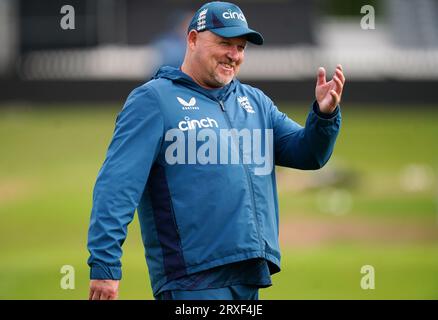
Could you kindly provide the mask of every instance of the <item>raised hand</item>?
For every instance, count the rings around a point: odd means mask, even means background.
[[[332,79],[328,82],[326,82],[326,70],[322,67],[318,68],[317,82],[315,90],[315,96],[317,101],[319,105],[320,111],[328,114],[333,112],[338,104],[340,103],[342,94],[343,87],[345,82],[345,78],[343,72],[341,64],[337,65],[335,73]]]

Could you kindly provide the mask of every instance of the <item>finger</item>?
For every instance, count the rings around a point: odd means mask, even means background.
[[[88,300],[92,300],[93,294],[94,294],[94,290],[90,288],[89,292],[89,296]]]
[[[340,69],[336,69],[336,73],[335,71],[337,77],[341,80],[342,84],[346,83],[345,82],[345,78],[342,71]]]
[[[110,295],[108,298],[108,300],[117,300],[118,296],[116,292],[115,294]]]
[[[100,300],[100,295],[101,295],[100,291],[94,291],[92,298],[92,300]]]
[[[116,290],[110,295],[110,299],[113,300],[117,300],[118,298],[118,290]]]
[[[333,79],[336,84],[336,90],[335,90],[337,94],[340,94],[342,91],[343,84],[340,79],[339,79],[336,75]]]
[[[338,64],[336,68],[340,70],[341,71],[343,71],[342,65],[340,64]]]
[[[104,292],[102,292],[102,294],[100,296],[100,300],[110,300],[110,295]]]
[[[317,81],[317,85],[324,85],[326,82],[326,72],[324,68],[322,67],[321,66],[318,70]]]
[[[337,105],[338,105],[340,101],[340,97],[339,96],[336,92],[335,90],[331,90],[330,93],[333,99],[334,104]]]

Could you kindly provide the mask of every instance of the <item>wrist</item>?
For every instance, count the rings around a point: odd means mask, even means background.
[[[93,280],[120,280],[122,276],[121,266],[112,266],[97,264],[93,264],[90,268],[90,279]]]
[[[324,119],[330,119],[336,116],[339,112],[339,105],[335,106],[332,110],[332,111],[325,112],[320,108],[319,104],[316,99],[313,105],[313,111],[320,117]]]

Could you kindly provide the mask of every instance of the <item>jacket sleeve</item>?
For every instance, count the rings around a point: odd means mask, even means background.
[[[287,117],[284,113],[280,112],[271,100],[271,117],[273,125],[274,135],[274,143],[275,165],[307,170],[314,170],[323,167],[327,162],[332,154],[335,142],[340,129],[341,119],[340,107],[338,105],[332,114],[324,114],[320,112],[318,102],[314,102],[308,115],[305,126],[303,127]]]
[[[159,105],[152,88],[142,86],[132,91],[117,118],[114,133],[103,164],[98,174],[93,193],[93,203],[88,234],[88,248],[90,255],[88,261],[91,279],[121,279],[121,266],[120,259],[122,255],[121,247],[126,237],[128,224],[131,222],[145,187],[151,167],[156,158],[160,148],[164,124]]]

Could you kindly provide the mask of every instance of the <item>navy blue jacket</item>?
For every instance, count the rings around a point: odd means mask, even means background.
[[[331,156],[341,121],[339,105],[334,113],[328,116],[320,113],[318,105],[314,101],[304,128],[291,120],[261,91],[234,79],[220,97],[213,96],[210,91],[199,86],[179,69],[163,66],[153,79],[132,91],[117,118],[113,137],[95,185],[88,241],[90,255],[91,279],[120,279],[122,247],[128,227],[137,208],[152,287],[155,292],[168,280],[229,263],[254,258],[263,258],[268,261],[271,273],[280,271],[279,218],[275,170],[269,170],[268,150],[272,149],[272,162],[276,165],[309,170],[321,168]],[[266,155],[265,162],[260,162],[260,156]]]

